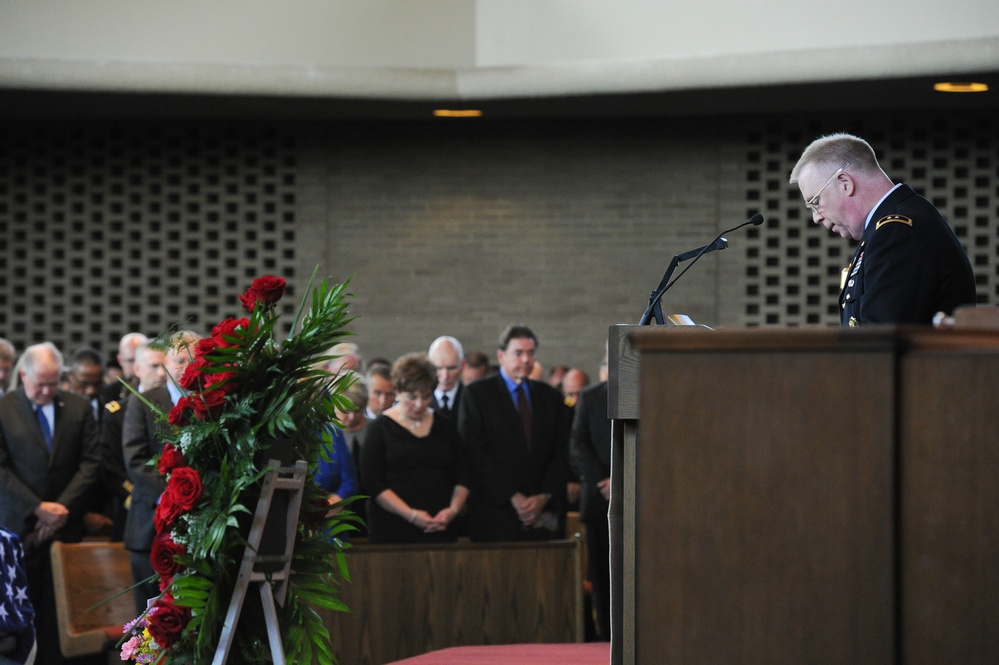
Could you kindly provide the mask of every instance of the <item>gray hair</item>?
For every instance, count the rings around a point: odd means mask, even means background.
[[[821,137],[813,141],[803,152],[790,174],[789,185],[797,185],[801,170],[808,164],[827,165],[830,171],[849,163],[853,170],[872,174],[882,172],[873,148],[865,140],[853,135],[844,133],[836,133]]]
[[[14,369],[10,386],[12,390],[20,386],[20,375],[22,370],[34,379],[36,368],[44,358],[50,359],[55,367],[62,371],[64,359],[62,354],[52,342],[44,342],[27,347],[21,355]]]

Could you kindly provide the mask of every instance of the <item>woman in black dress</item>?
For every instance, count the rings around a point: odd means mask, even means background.
[[[436,383],[435,369],[424,354],[407,354],[395,362],[390,375],[399,400],[367,426],[361,457],[362,490],[372,498],[368,505],[369,542],[376,543],[454,542],[457,538],[456,519],[463,509],[468,496],[468,470],[463,446],[453,421],[430,410]]]

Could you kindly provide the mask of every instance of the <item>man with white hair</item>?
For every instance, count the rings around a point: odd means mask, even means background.
[[[19,535],[24,543],[29,596],[35,609],[38,634],[47,637],[57,634],[49,552],[50,541],[56,539],[68,542],[80,541],[84,532],[84,518],[90,491],[98,481],[100,462],[98,428],[89,402],[84,398],[58,389],[64,358],[53,344],[46,342],[28,347],[21,356],[17,368],[20,385],[0,399],[0,526]],[[62,663],[57,641],[46,639],[39,642],[39,663]]]
[[[351,371],[361,374],[364,370],[364,362],[357,344],[350,342],[342,342],[335,345],[328,350],[326,355],[333,357],[325,364],[325,369],[331,373],[336,374],[345,373]]]
[[[450,417],[456,417],[457,412],[462,392],[461,376],[465,366],[464,354],[461,343],[455,338],[450,336],[440,336],[429,346],[428,357],[436,371],[437,385],[434,391],[434,402],[432,406],[434,410]]]
[[[122,372],[122,379],[133,387],[138,386],[138,380],[135,375],[134,366],[136,349],[141,345],[149,341],[145,335],[138,332],[130,332],[121,337],[116,357]],[[131,392],[119,380],[106,385],[102,393],[103,403],[107,403],[124,399]]]

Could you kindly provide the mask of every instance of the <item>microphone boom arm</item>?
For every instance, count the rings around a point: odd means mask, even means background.
[[[671,284],[670,279],[680,263],[696,257],[703,253],[727,248],[728,244],[727,240],[722,237],[709,244],[674,256],[668,266],[661,281],[654,291],[650,292],[649,307],[643,315],[639,325],[648,325],[653,314],[658,325],[663,325],[665,321],[660,302],[662,296]]]
[[[661,299],[667,290],[672,287],[683,274],[707,252],[727,248],[729,242],[722,236],[748,225],[758,226],[764,223],[764,217],[758,213],[745,222],[722,232],[711,243],[673,257],[662,280],[656,290],[651,293],[648,307],[643,314],[638,325],[648,325],[654,315],[658,324],[663,325],[665,321],[661,307]],[[676,278],[670,279],[679,263],[692,258],[693,259]]]

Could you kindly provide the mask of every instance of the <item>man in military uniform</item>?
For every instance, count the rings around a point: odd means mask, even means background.
[[[967,254],[953,231],[933,205],[904,184],[894,184],[880,167],[872,147],[864,140],[848,134],[833,134],[816,140],[806,148],[790,174],[790,184],[797,185],[815,222],[844,237],[860,241],[853,259],[845,272],[840,299],[842,324],[853,326],[870,323],[931,323],[938,312],[951,313],[957,306],[974,305],[976,297],[975,279]]]

